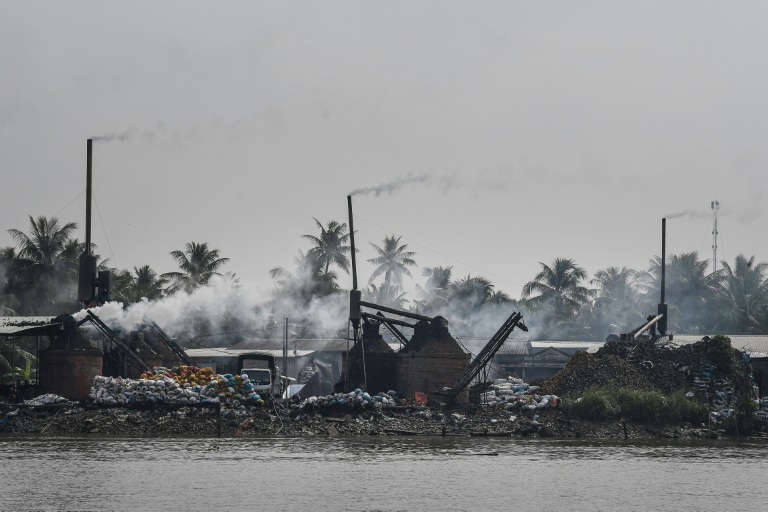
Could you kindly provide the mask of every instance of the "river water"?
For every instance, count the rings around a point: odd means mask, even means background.
[[[719,511],[768,511],[765,491],[768,443],[678,442],[650,443],[607,441],[531,440],[488,438],[408,438],[387,436],[378,438],[275,439],[34,437],[0,438],[0,510],[175,511],[236,511],[271,510],[323,511],[360,510],[615,511],[634,510]]]

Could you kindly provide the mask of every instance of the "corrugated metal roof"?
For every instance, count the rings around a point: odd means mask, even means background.
[[[725,335],[730,338],[732,347],[748,354],[753,358],[768,357],[768,336],[758,335]],[[671,343],[676,346],[681,346],[700,342],[704,335],[673,334],[673,339]],[[594,353],[605,343],[595,343],[587,352]]]
[[[282,349],[278,350],[236,350],[224,348],[205,348],[203,349],[189,349],[185,350],[186,354],[191,358],[199,359],[208,358],[233,357],[237,357],[241,355],[256,352],[273,356],[277,358],[281,358],[283,354]],[[310,354],[316,351],[298,350],[295,355],[300,358]],[[293,358],[294,354],[293,349],[288,349],[288,356]]]
[[[497,355],[527,355],[536,353],[549,348],[554,348],[567,353],[572,354],[579,350],[588,350],[596,346],[595,350],[604,344],[600,342],[562,341],[530,341],[526,339],[516,338],[518,339],[508,339],[497,352]],[[490,341],[486,338],[457,338],[471,353],[476,355]]]
[[[56,332],[62,324],[58,322],[53,322],[55,317],[41,317],[33,316],[20,317],[0,317],[0,335],[9,336],[19,336],[50,335]]]
[[[506,355],[525,355],[529,353],[529,343],[527,340],[515,339],[507,339],[497,352],[497,354]],[[474,356],[478,354],[488,342],[489,338],[472,338],[456,337],[457,341]]]
[[[347,350],[347,339],[288,339],[289,351],[293,351],[294,347],[298,350],[342,352]],[[234,350],[246,350],[253,351],[278,350],[282,351],[284,341],[281,337],[280,339],[246,339],[234,345],[230,348]]]
[[[762,357],[757,354],[768,353],[768,336],[762,335],[726,335],[730,338],[732,347],[749,354],[753,357]],[[702,339],[703,335],[680,335],[674,334],[672,342],[676,345],[684,345],[698,342]]]
[[[571,341],[532,341],[531,345],[533,349],[549,348],[550,347],[565,351],[574,352],[581,350],[585,350],[587,351],[594,346],[600,347],[604,345],[604,342],[593,342]]]

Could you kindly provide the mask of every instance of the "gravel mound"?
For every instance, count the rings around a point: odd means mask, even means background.
[[[628,362],[617,355],[607,354],[600,357],[594,356],[584,351],[579,351],[571,359],[564,369],[542,383],[539,390],[543,394],[552,394],[560,396],[577,395],[592,387],[597,387],[612,384],[639,389],[651,389],[652,386],[642,368]]]
[[[723,358],[723,343],[706,337],[699,342],[678,347],[671,343],[656,343],[649,341],[621,342],[607,342],[594,356],[582,351],[576,353],[563,370],[540,384],[542,393],[549,393],[561,396],[577,396],[590,388],[611,385],[641,390],[655,390],[668,394],[681,390],[709,398],[710,402],[718,398],[723,399],[723,389],[732,395],[736,391],[749,393],[749,369],[743,354],[729,348],[729,358]]]

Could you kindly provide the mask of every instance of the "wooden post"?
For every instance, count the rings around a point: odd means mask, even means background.
[[[217,437],[221,437],[222,432],[222,428],[221,407],[221,402],[217,402],[216,406],[217,418]]]

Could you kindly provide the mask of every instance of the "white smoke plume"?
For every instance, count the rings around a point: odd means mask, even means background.
[[[199,287],[190,293],[182,292],[153,301],[144,300],[126,307],[120,302],[111,302],[90,310],[112,329],[118,329],[126,333],[135,330],[146,320],[154,321],[173,338],[181,337],[186,341],[201,335],[200,345],[231,345],[236,338],[263,337],[264,328],[270,324],[282,326],[283,318],[288,318],[290,324],[306,324],[310,332],[323,334],[323,338],[333,339],[347,325],[348,301],[346,294],[340,294],[302,304],[288,299],[273,301],[268,293],[233,286],[232,280],[214,275],[206,286]],[[73,315],[77,321],[83,319],[87,314],[84,310]],[[275,329],[274,337],[282,338],[282,329]]]
[[[118,142],[130,142],[134,141],[149,142],[154,141],[157,136],[157,131],[153,130],[140,130],[136,128],[132,128],[119,132],[113,132],[101,135],[90,137],[95,142],[101,143]]]
[[[377,197],[385,193],[391,195],[397,193],[406,185],[415,184],[436,185],[441,187],[445,193],[451,188],[458,184],[457,180],[451,176],[435,176],[427,173],[417,174],[410,172],[408,174],[394,179],[394,180],[377,185],[359,188],[352,191],[347,195],[373,195]]]
[[[708,218],[712,215],[711,212],[707,212],[700,210],[685,210],[674,213],[662,216],[667,219],[684,218],[682,217],[696,219],[704,218]]]

